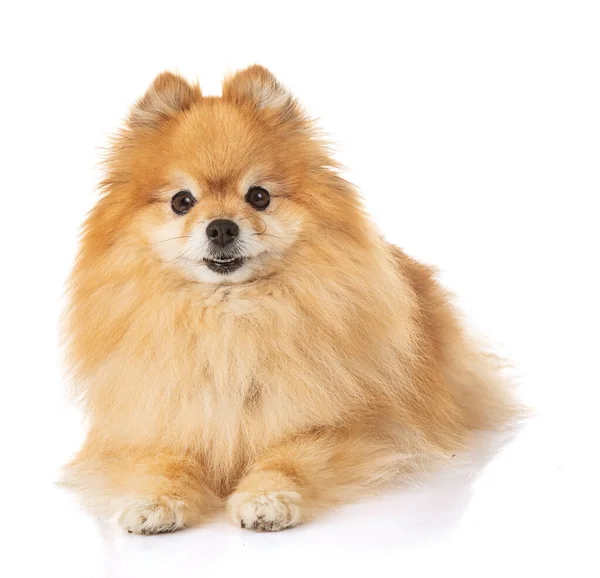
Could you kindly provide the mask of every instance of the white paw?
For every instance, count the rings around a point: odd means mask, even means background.
[[[152,500],[134,500],[125,502],[117,519],[118,524],[125,530],[130,533],[147,535],[174,531],[184,527],[183,501],[162,497]]]
[[[233,493],[228,500],[228,509],[234,522],[244,528],[260,531],[277,531],[298,525],[301,520],[301,509],[302,499],[299,493],[292,491],[273,491],[262,493]]]

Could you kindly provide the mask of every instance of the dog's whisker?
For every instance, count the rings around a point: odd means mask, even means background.
[[[256,233],[252,233],[252,235],[260,235],[265,234],[267,229],[267,225],[265,221],[260,217],[255,217],[258,218],[260,220],[263,226],[263,231],[261,232]],[[248,217],[240,217],[239,220],[252,220]]]
[[[263,227],[264,227],[262,232],[258,234],[265,234],[267,230],[267,225],[265,221],[261,218],[260,219],[261,223],[262,221]]]
[[[253,236],[265,236],[272,237],[277,239],[281,239],[279,236],[272,234],[264,232],[261,232],[257,233],[252,233]]]
[[[187,253],[192,250],[193,250],[193,248],[189,248],[185,250],[181,253],[181,254],[174,258],[170,260],[165,261],[165,263],[170,263],[176,261],[180,259]]]
[[[191,238],[193,236],[189,235],[181,235],[183,236],[170,237],[172,238],[164,239],[159,241],[148,243],[151,245],[159,244],[162,243],[174,240],[181,239]]]

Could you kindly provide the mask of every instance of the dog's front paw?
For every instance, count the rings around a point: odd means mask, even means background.
[[[182,500],[165,497],[153,499],[138,499],[125,502],[117,519],[119,525],[128,532],[142,535],[155,534],[175,531],[184,527],[185,520]]]
[[[234,522],[244,528],[259,531],[277,531],[296,526],[301,522],[301,509],[302,499],[299,493],[294,491],[270,491],[259,493],[239,492],[231,495],[227,503],[228,510]]]

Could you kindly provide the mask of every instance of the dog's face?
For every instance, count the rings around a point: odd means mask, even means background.
[[[276,205],[284,193],[282,185],[257,171],[234,177],[221,183],[202,180],[178,171],[160,192],[160,199],[153,208],[146,233],[153,250],[163,262],[179,268],[187,277],[208,283],[236,283],[267,274],[283,257],[287,249],[294,241],[301,224],[298,218]]]
[[[165,168],[164,184],[157,188],[154,201],[145,211],[146,238],[157,255],[163,262],[179,268],[187,277],[206,283],[237,283],[268,274],[276,268],[296,239],[302,227],[303,212],[291,199],[294,183],[273,150],[264,127],[254,127],[234,108],[215,100],[203,103],[188,114],[169,136],[169,161]]]
[[[313,174],[329,162],[322,146],[315,142],[309,124],[293,99],[267,70],[252,66],[225,82],[222,98],[202,97],[199,88],[172,74],[161,74],[132,111],[126,140],[116,145],[109,167],[108,181],[129,181],[115,205],[125,210],[122,195],[127,197],[131,208],[130,237],[164,266],[181,273],[186,279],[207,284],[234,284],[268,276],[282,267],[295,244],[312,229],[324,231],[321,221],[330,203],[314,194]]]
[[[302,227],[303,211],[291,199],[294,190],[293,169],[286,168],[273,146],[267,126],[253,126],[236,107],[215,99],[201,103],[174,126],[166,144],[168,148],[163,184],[156,190],[154,203],[147,207],[145,214],[146,237],[159,258],[164,262],[178,268],[188,277],[206,283],[237,283],[268,274],[278,265],[296,239]]]

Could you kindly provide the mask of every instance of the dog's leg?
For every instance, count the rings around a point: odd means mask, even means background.
[[[196,459],[160,451],[153,452],[127,449],[109,450],[88,444],[66,469],[62,484],[78,492],[85,506],[98,516],[106,518],[115,518],[120,526],[129,533],[150,534],[174,531],[196,523],[221,504],[221,500],[202,482],[202,468]]]
[[[408,454],[393,450],[389,440],[381,440],[359,432],[334,430],[301,436],[270,449],[260,456],[240,482],[236,490],[228,499],[227,509],[234,522],[243,528],[265,531],[274,531],[292,527],[309,518],[315,510],[354,499],[390,481],[401,472],[414,467],[413,458]]]

